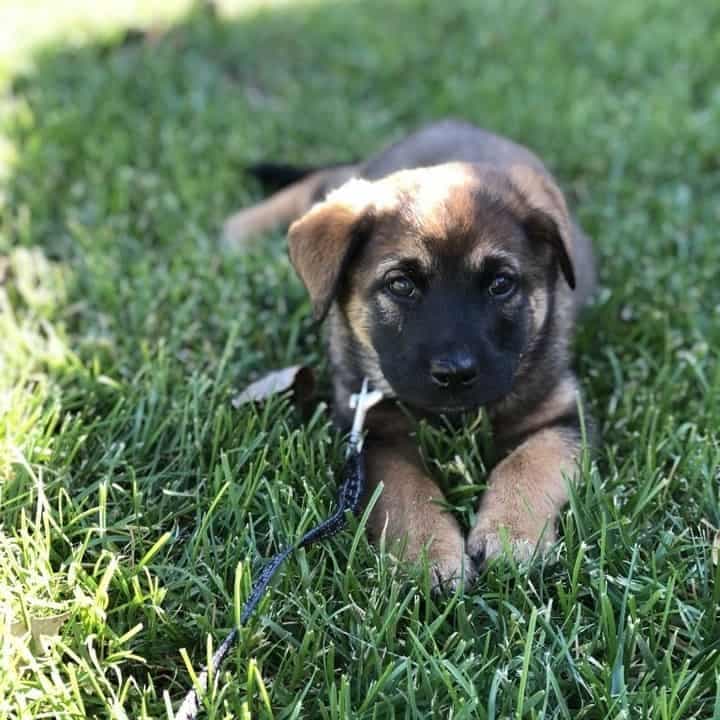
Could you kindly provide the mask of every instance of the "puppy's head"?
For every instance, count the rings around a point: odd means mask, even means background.
[[[290,258],[309,292],[317,319],[324,318],[334,301],[361,351],[355,353],[363,366],[359,369],[371,378],[382,380],[400,400],[427,411],[453,412],[497,402],[509,394],[522,359],[546,329],[557,284],[575,285],[570,224],[562,194],[546,175],[523,165],[503,171],[487,166],[456,163],[400,172],[378,181],[351,180],[291,226],[289,233]]]

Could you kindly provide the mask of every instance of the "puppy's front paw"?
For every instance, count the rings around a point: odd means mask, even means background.
[[[474,563],[468,554],[464,552],[459,553],[455,552],[445,554],[429,552],[428,558],[432,575],[432,589],[436,592],[453,592],[461,585],[469,586],[474,582],[477,572]]]
[[[467,544],[468,552],[475,563],[479,566],[504,554],[507,549],[515,559],[521,562],[527,562],[537,550],[542,555],[557,540],[554,525],[554,518],[529,515],[514,515],[501,508],[485,507],[480,509],[476,523],[470,533]]]

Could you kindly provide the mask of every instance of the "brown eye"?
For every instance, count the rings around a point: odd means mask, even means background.
[[[517,286],[517,282],[515,278],[508,274],[504,273],[500,273],[494,277],[488,288],[488,293],[494,297],[502,298],[510,296]]]
[[[394,273],[388,275],[386,279],[386,287],[391,294],[401,298],[410,298],[416,293],[416,287],[412,280],[405,275]]]

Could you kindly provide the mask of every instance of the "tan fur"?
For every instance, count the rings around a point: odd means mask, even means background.
[[[548,305],[547,295],[542,289],[538,289],[530,295],[529,301],[532,308],[534,329],[537,331],[541,328],[547,319]]]
[[[371,351],[372,343],[370,336],[370,325],[366,306],[356,294],[352,294],[348,300],[345,307],[350,327],[352,328],[355,335],[363,346]]]
[[[469,231],[474,222],[472,196],[473,178],[468,166],[460,163],[439,166],[433,171],[433,183],[423,182],[423,172],[416,170],[410,170],[398,173],[383,181],[386,186],[385,192],[396,193],[405,193],[412,198],[412,202],[407,204],[402,211],[416,229],[426,237],[438,240],[448,237],[449,231],[453,230],[458,234]]]

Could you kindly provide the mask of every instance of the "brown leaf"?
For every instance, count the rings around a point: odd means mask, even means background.
[[[315,385],[314,373],[309,367],[301,365],[293,366],[270,372],[244,389],[241,393],[232,398],[231,402],[234,408],[238,408],[246,404],[254,402],[261,402],[271,397],[288,391],[292,391],[297,402],[304,403],[312,396]]]
[[[47,639],[57,637],[60,633],[61,627],[70,616],[70,611],[51,617],[29,618],[30,627],[28,628],[27,623],[23,621],[12,623],[10,631],[12,636],[19,639],[25,637],[29,632],[30,636],[30,647],[34,656],[42,656],[47,650]]]

